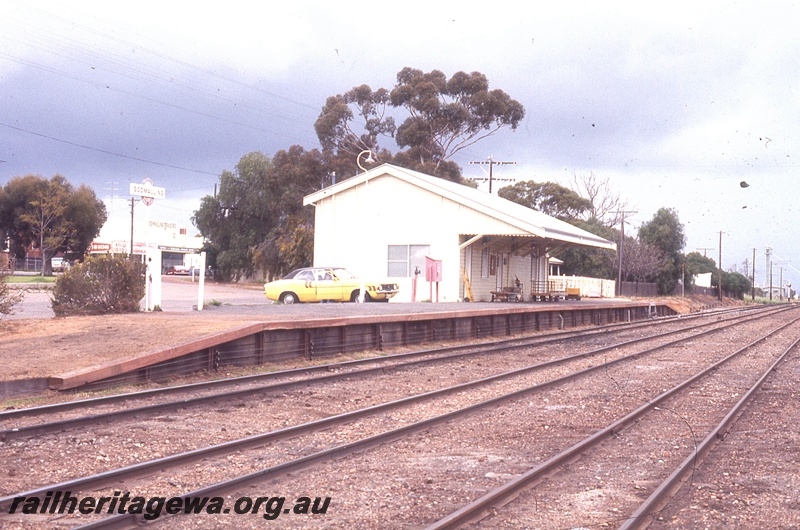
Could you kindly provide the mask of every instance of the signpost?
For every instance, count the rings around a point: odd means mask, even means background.
[[[146,288],[145,311],[151,311],[157,306],[161,306],[161,250],[157,248],[151,249],[148,243],[147,230],[149,223],[149,210],[147,211],[148,222],[145,227],[145,263],[147,268],[146,275]],[[146,177],[141,184],[130,183],[130,195],[140,196],[142,203],[146,206],[152,205],[155,199],[165,199],[165,188],[155,186],[150,178]],[[133,249],[133,203],[132,201],[131,238],[131,249]]]
[[[148,206],[152,204],[155,199],[165,199],[165,188],[153,186],[154,185],[150,178],[146,177],[141,184],[131,183],[130,186],[130,195],[137,195],[141,197],[143,203]]]

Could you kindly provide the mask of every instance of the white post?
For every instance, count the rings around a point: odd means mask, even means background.
[[[206,252],[204,251],[200,253],[200,259],[198,264],[199,268],[199,277],[198,294],[197,311],[203,311],[204,289],[204,284],[206,261]]]
[[[145,262],[147,269],[145,307],[145,311],[152,311],[156,305],[160,306],[161,302],[161,251],[157,248],[151,252],[149,241],[149,232],[150,216],[149,209],[146,210],[145,233]],[[165,198],[165,189],[154,186],[150,178],[145,178],[141,184],[130,183],[130,191],[131,195],[140,195],[143,203],[148,206],[153,202],[155,198]],[[133,220],[132,218],[131,237],[131,253],[133,253]],[[153,261],[154,256],[157,260]]]
[[[146,311],[153,311],[157,305],[161,308],[162,300],[162,283],[161,279],[162,259],[162,251],[156,247],[153,248],[147,247],[145,257],[148,267],[148,295],[146,303]]]

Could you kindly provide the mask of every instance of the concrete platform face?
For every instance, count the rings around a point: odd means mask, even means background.
[[[434,342],[479,339],[637,320],[674,313],[668,307],[647,303],[574,301],[532,304],[510,303],[418,304],[326,304],[278,306],[269,318],[197,340],[123,359],[50,377],[48,381],[50,389],[62,390],[91,385],[161,379],[199,369],[214,371],[225,365],[250,366],[296,359],[322,359],[348,353],[370,350],[380,351],[387,347],[414,346]]]
[[[296,358],[333,357],[340,353],[445,340],[466,340],[477,337],[510,335],[515,333],[644,318],[651,310],[649,302],[608,299],[589,299],[552,302],[400,303],[328,303],[283,305],[273,303],[265,298],[259,285],[207,284],[204,301],[214,303],[197,312],[197,284],[184,277],[164,277],[163,310],[158,319],[175,315],[176,325],[187,320],[225,322],[230,324],[215,328],[226,330],[182,342],[147,348],[105,364],[101,362],[93,366],[75,366],[73,372],[44,374],[51,389],[73,388],[114,377],[150,377],[153,373],[167,375],[159,364],[192,359],[206,363],[211,370],[220,365],[239,363],[226,358],[229,351],[244,348],[255,353],[242,364],[247,365],[284,361]],[[50,293],[30,291],[9,320],[29,320],[33,326],[38,319],[54,319],[50,304]],[[41,379],[10,381],[8,388],[0,386],[0,395],[32,392],[44,385]]]

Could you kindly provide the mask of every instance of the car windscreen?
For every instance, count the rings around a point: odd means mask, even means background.
[[[340,280],[345,280],[354,279],[355,277],[354,275],[345,269],[341,268],[336,268],[338,269],[333,269],[333,271],[336,277]]]

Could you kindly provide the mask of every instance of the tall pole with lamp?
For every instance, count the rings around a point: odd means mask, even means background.
[[[365,149],[359,153],[356,160],[357,165],[362,172],[368,171],[361,165],[361,157],[366,154],[367,158],[363,161],[366,163],[374,163],[375,161],[373,157],[370,149]],[[363,277],[363,270],[359,275],[360,279],[360,283],[359,292],[357,299],[357,303],[363,303],[365,300],[365,287]]]

